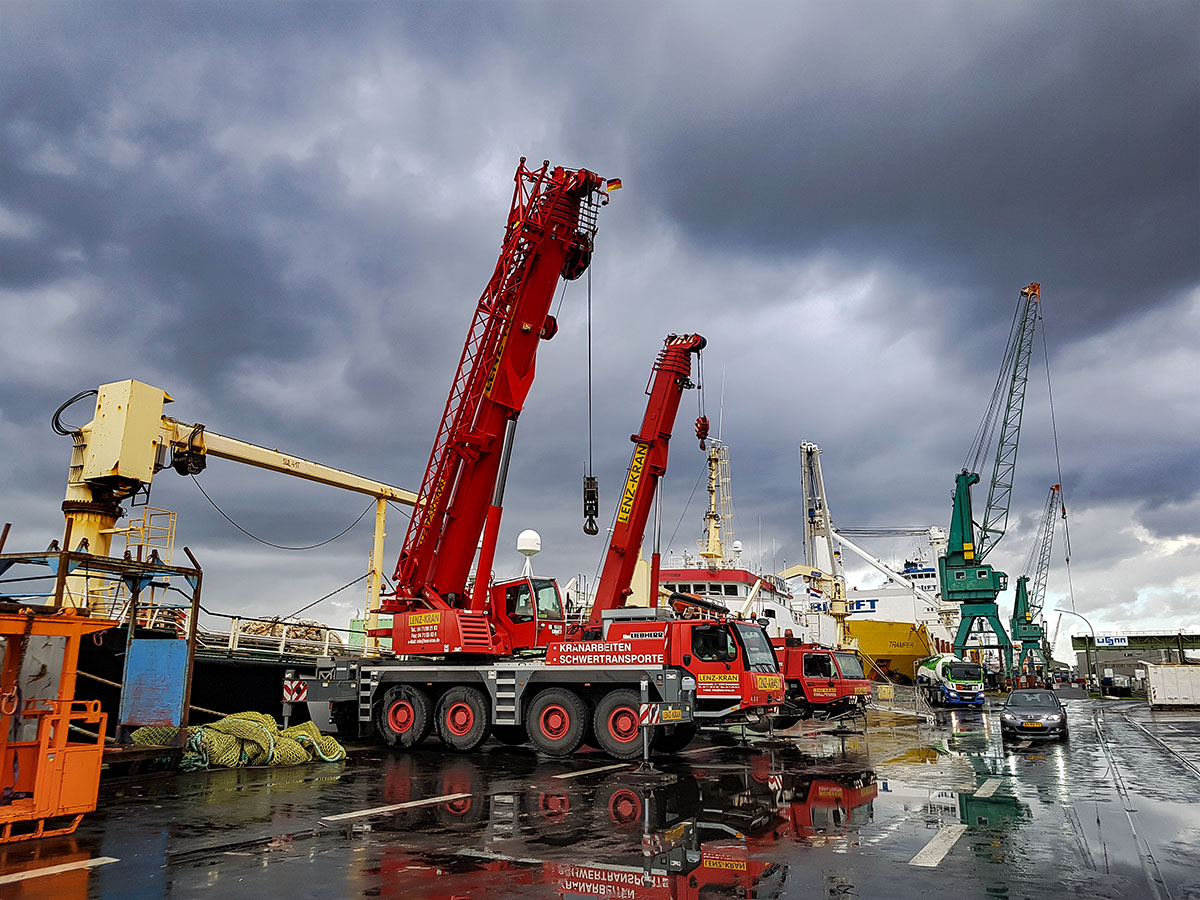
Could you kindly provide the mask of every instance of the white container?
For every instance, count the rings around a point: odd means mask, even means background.
[[[1147,663],[1148,687],[1147,696],[1150,707],[1200,706],[1200,666],[1175,664],[1159,665]]]

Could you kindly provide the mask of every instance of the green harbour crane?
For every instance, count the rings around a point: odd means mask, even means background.
[[[961,619],[954,643],[955,655],[964,656],[972,632],[982,635],[973,648],[1000,650],[1006,672],[1013,672],[1013,646],[998,613],[997,596],[1007,588],[1008,576],[985,562],[987,556],[1003,536],[1007,527],[1033,339],[1040,306],[1040,284],[1032,283],[1021,291],[1004,357],[990,401],[962,471],[956,477],[951,524],[946,552],[937,560],[944,600],[961,603]],[[982,523],[977,526],[972,515],[971,487],[981,480],[977,472],[991,445],[998,424],[1000,428]],[[988,626],[994,640],[988,644]]]
[[[1039,666],[1045,667],[1049,661],[1046,646],[1046,634],[1042,617],[1055,524],[1059,516],[1066,519],[1066,510],[1062,502],[1060,484],[1054,484],[1050,488],[1042,517],[1029,554],[1023,567],[1024,574],[1017,580],[1011,628],[1011,639],[1021,647],[1017,665],[1018,671],[1024,671],[1028,660],[1035,669]]]

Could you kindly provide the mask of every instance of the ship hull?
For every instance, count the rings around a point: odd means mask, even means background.
[[[917,662],[938,652],[936,640],[925,625],[906,622],[851,618],[847,620],[847,628],[852,638],[857,641],[857,650],[864,659],[864,668],[870,668],[868,674],[875,680],[883,680],[884,676],[889,680],[906,684],[914,683]]]

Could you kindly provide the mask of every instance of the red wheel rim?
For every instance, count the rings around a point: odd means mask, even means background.
[[[416,720],[415,709],[408,700],[396,701],[388,710],[388,723],[393,732],[400,734],[406,733],[412,729]]]
[[[461,817],[467,815],[471,810],[473,803],[472,798],[468,797],[446,803],[444,806],[447,812],[457,817]]]
[[[560,740],[566,736],[571,726],[571,718],[567,710],[561,705],[553,704],[546,707],[540,714],[538,724],[543,735],[551,740]]]
[[[447,709],[445,719],[448,730],[456,736],[465,736],[472,730],[475,720],[475,714],[470,704],[460,701],[453,704]]]
[[[539,811],[543,820],[549,823],[560,823],[566,820],[570,811],[570,797],[566,794],[550,794],[544,793],[539,796]]]
[[[609,800],[608,806],[611,820],[620,824],[628,824],[640,821],[641,815],[641,799],[635,792],[628,789],[622,788],[613,793]]]
[[[608,727],[610,735],[619,742],[624,743],[632,742],[638,736],[638,717],[636,711],[629,707],[618,707],[611,712],[608,718]]]

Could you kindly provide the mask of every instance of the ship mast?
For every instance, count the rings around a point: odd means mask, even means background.
[[[727,557],[725,547],[733,548],[733,513],[728,446],[714,440],[707,453],[709,503],[705,515],[705,539],[697,542],[699,554],[710,570],[731,566],[734,562]]]

